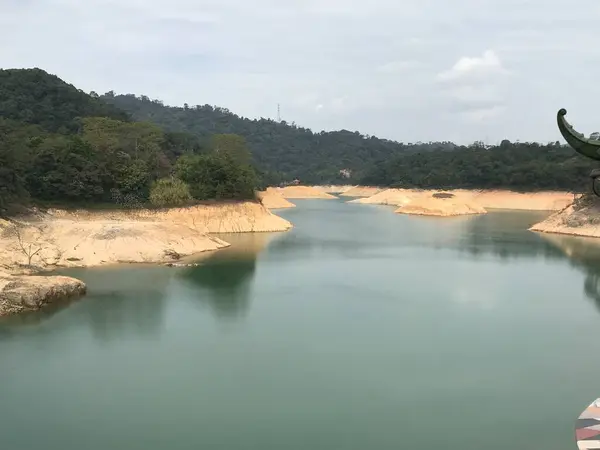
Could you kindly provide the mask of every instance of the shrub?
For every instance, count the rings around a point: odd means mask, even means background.
[[[152,185],[149,198],[152,205],[157,207],[174,206],[181,206],[189,203],[192,199],[188,185],[184,182],[176,178],[165,178],[155,181]]]

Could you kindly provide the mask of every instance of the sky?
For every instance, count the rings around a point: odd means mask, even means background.
[[[503,139],[544,142],[561,140],[556,124],[556,110],[566,107],[568,120],[585,135],[600,130],[600,113],[595,108],[600,92],[600,0],[367,0],[47,0],[0,0],[0,64],[2,68],[39,67],[86,91],[144,94],[168,105],[218,105],[247,118],[277,118],[277,107],[280,103],[282,119],[316,131],[344,129],[404,142],[451,141],[462,144],[480,140],[493,145]]]

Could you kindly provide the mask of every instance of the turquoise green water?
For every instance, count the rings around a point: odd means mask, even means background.
[[[69,271],[89,284],[89,295],[76,303],[0,322],[0,418],[3,450],[261,449],[312,450],[412,449],[561,450],[574,448],[573,420],[600,392],[600,282],[600,253],[597,242],[561,237],[546,237],[525,231],[541,214],[500,212],[478,217],[442,220],[396,215],[388,208],[322,200],[297,201],[298,208],[278,213],[296,224],[288,233],[228,236],[232,248],[215,253],[196,268],[133,267]]]

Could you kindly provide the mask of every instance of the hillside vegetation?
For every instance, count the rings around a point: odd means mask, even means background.
[[[151,203],[157,206],[182,205],[199,200],[252,198],[256,189],[298,179],[305,184],[360,184],[378,186],[436,188],[499,188],[528,191],[551,189],[585,191],[588,174],[595,164],[560,143],[512,143],[506,140],[497,146],[486,146],[479,142],[468,146],[459,146],[449,142],[409,143],[396,142],[345,130],[316,133],[292,124],[266,119],[245,119],[225,109],[206,105],[171,107],[144,96],[87,93],[39,69],[0,70],[0,210],[28,202],[139,205]]]
[[[405,187],[450,188],[501,188],[521,190],[562,189],[579,191],[587,189],[586,182],[593,163],[558,142],[544,144],[512,142],[505,140],[498,146],[485,146],[480,141],[466,147],[447,142],[408,143],[396,142],[345,130],[317,133],[295,125],[263,118],[252,120],[240,117],[225,109],[206,105],[176,107],[166,106],[159,100],[152,100],[145,96],[116,95],[112,92],[102,96],[106,101],[129,113],[136,120],[151,121],[169,130],[189,133],[202,140],[212,133],[235,133],[245,138],[258,166],[266,173],[271,183],[298,178],[304,183],[319,184],[337,183]],[[351,175],[348,179],[342,174],[342,170],[349,170]]]
[[[30,201],[69,204],[109,203],[132,207],[152,202],[157,206],[182,205],[195,200],[253,198],[258,181],[243,137],[228,135],[213,135],[204,142],[189,134],[166,132],[156,124],[131,121],[128,114],[105,102],[97,96],[88,94],[39,69],[27,70],[0,70],[0,211]]]
[[[339,171],[350,170],[351,180],[358,180],[370,164],[380,161],[384,162],[408,151],[417,151],[452,150],[455,146],[451,142],[431,143],[405,144],[345,130],[329,132],[315,132],[295,125],[263,118],[259,119],[249,119],[241,117],[223,108],[206,105],[176,107],[166,106],[160,101],[152,100],[145,96],[125,95],[115,95],[112,91],[101,98],[127,112],[136,120],[153,122],[170,131],[184,132],[189,133],[202,140],[214,133],[231,133],[243,136],[246,140],[257,165],[267,174],[271,183],[299,178],[303,183],[314,184],[342,183],[347,185],[348,179]]]

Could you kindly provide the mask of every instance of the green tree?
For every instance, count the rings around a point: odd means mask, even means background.
[[[154,182],[151,189],[149,198],[152,205],[157,207],[178,206],[182,206],[188,204],[192,199],[188,185],[181,180],[172,177],[160,179]]]

